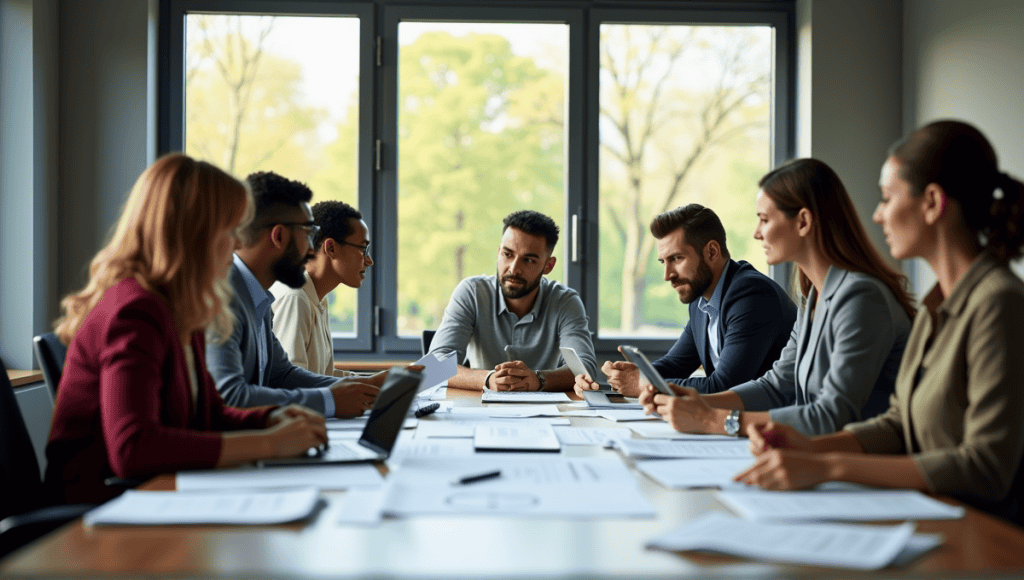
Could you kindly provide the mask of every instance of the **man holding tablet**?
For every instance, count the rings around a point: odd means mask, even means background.
[[[441,323],[431,343],[431,352],[441,357],[457,351],[459,360],[469,358],[469,367],[459,365],[457,374],[447,382],[450,387],[479,390],[485,388],[508,391],[568,390],[574,386],[573,372],[561,365],[559,346],[574,348],[590,373],[596,370],[596,358],[582,301],[576,291],[545,277],[554,267],[556,259],[552,254],[560,231],[552,219],[535,211],[524,210],[512,213],[504,219],[503,235],[498,250],[496,276],[472,276],[460,282],[453,293]]]
[[[726,244],[724,227],[714,211],[697,204],[690,204],[656,216],[650,224],[651,233],[657,238],[658,259],[665,267],[665,280],[672,284],[683,304],[689,305],[689,319],[680,337],[668,353],[651,364],[669,382],[694,388],[701,393],[719,392],[763,375],[779,357],[788,340],[796,319],[796,307],[782,288],[748,263],[731,260]],[[638,397],[641,391],[638,368],[630,362],[608,361],[601,367],[611,385],[626,396]],[[578,394],[598,387],[589,376],[577,376],[575,388]],[[700,365],[705,369],[706,377],[689,377]]]

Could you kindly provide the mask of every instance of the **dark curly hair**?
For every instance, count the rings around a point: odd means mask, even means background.
[[[346,203],[339,201],[322,201],[312,206],[313,219],[321,227],[314,240],[315,251],[320,253],[324,240],[329,238],[338,241],[344,241],[353,231],[350,219],[362,220],[362,214],[356,209]]]
[[[248,230],[250,241],[258,230],[274,224],[288,209],[299,208],[302,203],[307,203],[311,200],[313,193],[307,185],[298,181],[288,179],[273,172],[261,172],[251,173],[246,179],[253,196],[255,207],[255,215]]]
[[[559,228],[551,218],[541,213],[531,210],[521,210],[512,213],[504,218],[502,233],[510,227],[518,229],[527,234],[535,236],[543,235],[547,242],[546,246],[550,255],[559,239]]]

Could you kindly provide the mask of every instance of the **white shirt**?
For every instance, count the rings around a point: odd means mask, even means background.
[[[330,319],[327,298],[318,299],[314,284],[307,272],[304,285],[297,290],[276,281],[269,290],[276,297],[271,306],[273,313],[273,331],[292,363],[315,373],[337,376],[348,376],[352,373],[334,370],[333,347],[330,326]]]

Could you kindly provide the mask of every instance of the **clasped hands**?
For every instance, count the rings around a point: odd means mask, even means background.
[[[496,366],[493,373],[488,380],[488,386],[492,389],[498,391],[540,391],[540,381],[536,373],[521,361],[503,362]]]

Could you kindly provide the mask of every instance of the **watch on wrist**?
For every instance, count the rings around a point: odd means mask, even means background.
[[[485,377],[483,384],[483,388],[489,388],[488,384],[490,377],[496,372],[492,369]]]
[[[738,436],[740,431],[740,410],[732,410],[726,417],[724,423],[724,429],[726,434],[732,436]]]
[[[537,377],[539,384],[538,391],[543,391],[545,386],[546,378],[545,374],[541,371],[536,371],[535,374]]]

